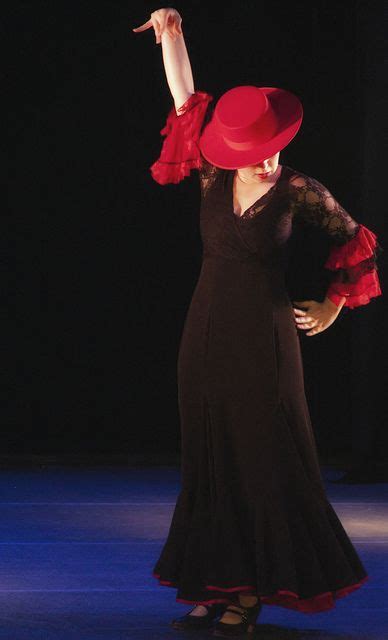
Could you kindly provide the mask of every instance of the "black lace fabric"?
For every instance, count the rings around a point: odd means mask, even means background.
[[[376,287],[370,279],[367,283],[362,277],[369,273],[371,278],[373,271],[377,272],[378,268],[377,261],[383,249],[377,240],[370,256],[366,254],[365,231],[371,243],[370,231],[352,217],[325,186],[317,180],[298,171],[287,178],[288,203],[290,216],[296,223],[300,222],[311,225],[324,233],[328,237],[333,249],[341,248],[341,256],[345,256],[348,252],[352,253],[353,260],[356,264],[339,267],[332,272],[330,293],[341,295],[348,295],[348,289],[337,285],[356,285],[352,295],[362,292],[364,287],[369,287],[370,291]],[[223,170],[209,163],[201,154],[201,165],[199,169],[199,174],[202,197],[206,195],[218,176]],[[276,198],[277,182],[259,201],[246,210],[240,218],[241,222],[251,219],[260,213],[267,205],[269,200]],[[206,122],[210,116],[210,109],[207,113]],[[282,186],[282,200],[284,195],[284,191]]]
[[[333,271],[332,282],[327,294],[335,304],[340,303],[342,296],[346,298],[346,306],[353,307],[368,303],[369,299],[381,294],[377,273],[377,257],[383,250],[377,239],[375,233],[353,219],[326,187],[317,180],[289,167],[291,174],[281,178],[258,200],[238,217],[242,226],[257,217],[268,204],[279,204],[279,223],[284,229],[285,234],[292,228],[293,222],[302,221],[324,232],[332,244],[332,250],[324,267]],[[170,110],[165,126],[160,133],[166,136],[160,157],[151,167],[152,176],[159,184],[178,183],[194,169],[198,169],[202,199],[206,196],[221,174],[226,181],[228,173],[224,170],[207,161],[201,153],[199,143],[201,134],[214,115],[215,103],[212,96],[206,92],[196,91],[180,109],[183,113],[178,116],[174,107]]]
[[[214,165],[210,163],[201,155],[201,166],[198,170],[199,174],[202,196],[205,196],[207,192],[210,188],[219,174],[222,170]]]
[[[302,220],[306,223],[318,227],[328,234],[333,245],[342,246],[357,236],[361,225],[355,220],[351,216],[335,198],[327,188],[317,180],[304,174],[299,174],[290,178],[291,208],[295,220]],[[377,260],[383,249],[377,240],[373,255],[352,266],[337,269],[334,273],[332,279],[332,286],[336,283],[357,283],[363,275],[374,270],[378,270]]]
[[[200,182],[201,191],[203,198],[212,185],[219,174],[223,170],[207,161],[201,153],[201,165],[198,170]],[[200,131],[200,136],[206,126],[210,121],[213,115],[215,107],[213,103],[209,103],[202,123]]]
[[[301,219],[306,223],[320,228],[330,236],[331,240],[334,244],[340,245],[344,244],[356,236],[360,225],[349,214],[333,196],[327,188],[315,179],[299,173],[298,175],[290,178],[291,209],[295,219]]]

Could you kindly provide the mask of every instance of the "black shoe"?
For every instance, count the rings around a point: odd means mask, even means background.
[[[171,622],[171,626],[177,629],[200,629],[209,628],[215,618],[223,614],[227,605],[224,603],[217,603],[209,605],[204,605],[208,610],[206,614],[201,616],[191,615],[190,614],[195,608],[195,607],[185,615],[175,619]]]
[[[213,635],[227,637],[245,637],[247,633],[251,633],[254,631],[257,617],[262,609],[262,604],[259,598],[258,601],[253,607],[244,607],[238,604],[232,606],[237,607],[243,611],[237,611],[229,606],[224,610],[240,615],[242,619],[240,623],[225,623],[219,620],[216,624],[213,631]]]

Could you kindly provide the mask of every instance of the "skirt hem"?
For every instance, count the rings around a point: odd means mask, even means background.
[[[285,607],[291,609],[304,613],[317,613],[332,610],[335,606],[335,600],[346,596],[362,586],[369,578],[367,574],[364,578],[357,582],[337,590],[325,592],[314,596],[310,598],[301,598],[299,594],[282,588],[275,593],[269,595],[259,594],[262,604]],[[248,591],[252,592],[256,595],[255,587],[251,585],[242,585],[234,587],[224,588],[206,584],[205,589],[210,590],[216,590],[220,592],[239,592]],[[190,604],[201,604],[230,603],[230,598],[216,598],[204,600],[191,600],[177,597],[176,601],[181,603]],[[152,573],[153,577],[159,581],[160,585],[178,588],[177,584],[171,581],[161,579],[160,574]]]

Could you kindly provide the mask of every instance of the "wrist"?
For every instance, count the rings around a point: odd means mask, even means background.
[[[324,300],[324,304],[329,308],[335,311],[340,311],[344,305],[346,301],[346,297],[337,295],[335,297],[335,301],[331,299],[327,294]]]

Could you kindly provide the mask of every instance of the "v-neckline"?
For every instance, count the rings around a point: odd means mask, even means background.
[[[231,202],[231,212],[234,219],[238,220],[244,218],[249,211],[260,203],[264,199],[273,192],[279,183],[283,176],[284,172],[285,165],[281,165],[281,170],[279,175],[276,181],[268,191],[261,196],[240,215],[236,214],[234,211],[233,193],[234,177],[236,170],[231,170],[229,173],[229,195]]]

